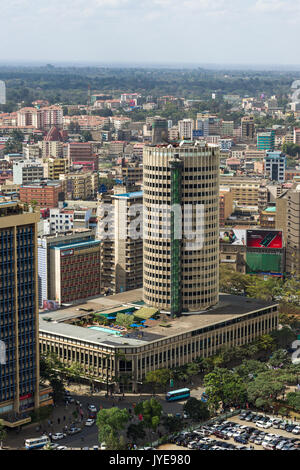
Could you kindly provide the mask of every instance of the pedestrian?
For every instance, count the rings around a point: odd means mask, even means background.
[[[57,419],[58,424],[60,424],[60,418]]]
[[[63,415],[63,421],[67,420],[66,419],[65,415],[64,417]]]

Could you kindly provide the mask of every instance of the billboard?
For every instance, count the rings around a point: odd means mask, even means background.
[[[283,254],[266,253],[260,252],[247,252],[246,259],[247,270],[247,274],[252,274],[269,275],[277,277],[282,277]]]
[[[242,229],[227,229],[225,230],[220,232],[220,242],[223,243],[227,243],[233,245],[245,245],[246,243],[246,230]]]
[[[57,310],[59,307],[59,303],[53,300],[44,300],[43,303],[43,309],[46,310]]]
[[[274,249],[282,249],[283,245],[282,231],[272,230],[247,230],[247,248]]]

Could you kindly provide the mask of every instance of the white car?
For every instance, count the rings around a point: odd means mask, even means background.
[[[104,442],[100,444],[100,450],[106,450],[107,448],[106,443]]]
[[[292,433],[296,434],[296,435],[300,434],[300,426],[296,426],[292,431]]]
[[[89,411],[93,412],[97,412],[97,410],[96,406],[92,405],[89,405],[88,410],[89,408]]]
[[[67,450],[68,450],[68,447],[64,446],[59,446],[55,449],[58,450],[64,450],[62,451]]]
[[[91,419],[87,419],[86,423],[85,421],[85,426],[93,426],[95,422],[95,420]]]
[[[52,439],[55,440],[59,440],[64,438],[65,436],[65,434],[61,433],[56,433],[52,435]]]

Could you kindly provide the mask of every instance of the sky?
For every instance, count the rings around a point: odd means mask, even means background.
[[[293,65],[300,65],[300,56],[298,52],[300,45],[300,0],[0,0],[0,63],[38,62],[43,63],[57,63],[61,62],[109,64],[118,63],[169,64],[173,63],[208,64],[249,64],[268,65],[272,64]]]

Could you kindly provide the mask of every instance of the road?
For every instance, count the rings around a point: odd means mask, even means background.
[[[53,422],[50,426],[47,419],[43,424],[40,430],[36,430],[36,424],[32,424],[24,427],[19,435],[14,431],[8,431],[8,436],[5,443],[5,447],[12,449],[19,449],[24,448],[24,440],[42,435],[44,432],[53,434],[59,432],[64,432],[64,426],[73,423],[78,427],[82,428],[81,432],[54,442],[60,445],[72,448],[92,447],[99,444],[98,439],[98,429],[95,423],[91,428],[84,425],[85,421],[88,417],[88,405],[94,404],[97,409],[104,408],[109,408],[116,406],[122,409],[125,408],[134,413],[134,404],[152,397],[148,394],[138,395],[127,395],[123,400],[121,396],[105,398],[104,391],[91,396],[88,387],[69,386],[68,389],[71,393],[73,398],[82,404],[83,418],[74,423],[75,419],[73,415],[74,411],[80,409],[74,403],[67,406],[62,405],[54,408],[52,415],[49,419]],[[164,413],[171,414],[182,413],[182,409],[185,402],[167,402],[165,399],[165,393],[154,396],[161,403]],[[199,388],[192,391],[191,396],[200,398],[203,390]]]

